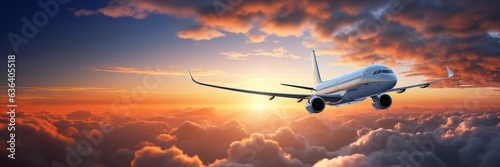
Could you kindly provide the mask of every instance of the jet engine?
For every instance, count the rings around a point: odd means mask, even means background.
[[[306,108],[309,113],[319,113],[323,111],[325,107],[325,101],[320,97],[318,96],[314,96],[308,100],[306,104]]]
[[[389,108],[392,104],[392,98],[387,94],[380,94],[382,95],[373,96],[372,99],[372,106],[378,110],[379,109],[385,109]]]

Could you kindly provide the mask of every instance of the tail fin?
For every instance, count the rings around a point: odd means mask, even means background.
[[[322,81],[321,79],[319,70],[316,58],[315,52],[313,49],[311,56],[312,66],[313,76],[313,80],[315,85],[323,82]]]

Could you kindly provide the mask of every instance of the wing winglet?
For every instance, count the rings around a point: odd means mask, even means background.
[[[196,81],[195,80],[192,75],[188,67],[187,69],[189,74],[192,80],[195,82],[198,82]]]
[[[448,74],[448,78],[452,77],[453,75],[454,77],[454,73],[447,65],[446,67]]]

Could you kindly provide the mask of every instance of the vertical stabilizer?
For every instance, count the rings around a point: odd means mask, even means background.
[[[315,52],[313,49],[311,56],[312,66],[313,76],[313,80],[315,85],[323,82],[322,81],[321,79],[319,70],[316,58]]]

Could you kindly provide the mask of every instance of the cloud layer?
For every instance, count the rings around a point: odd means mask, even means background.
[[[269,116],[249,118],[246,114],[216,114],[213,109],[186,109],[186,111],[167,112],[159,114],[116,115],[111,113],[96,113],[85,111],[77,111],[66,114],[57,114],[44,111],[30,114],[19,113],[16,140],[17,159],[13,161],[2,155],[2,162],[7,162],[7,166],[51,165],[80,166],[218,166],[497,166],[500,153],[500,111],[494,110],[481,112],[417,111],[383,113],[365,112],[367,113],[349,114],[304,116],[300,114],[283,114],[270,112]],[[6,136],[6,119],[2,119],[0,135]],[[6,145],[2,143],[1,147],[5,149]]]

